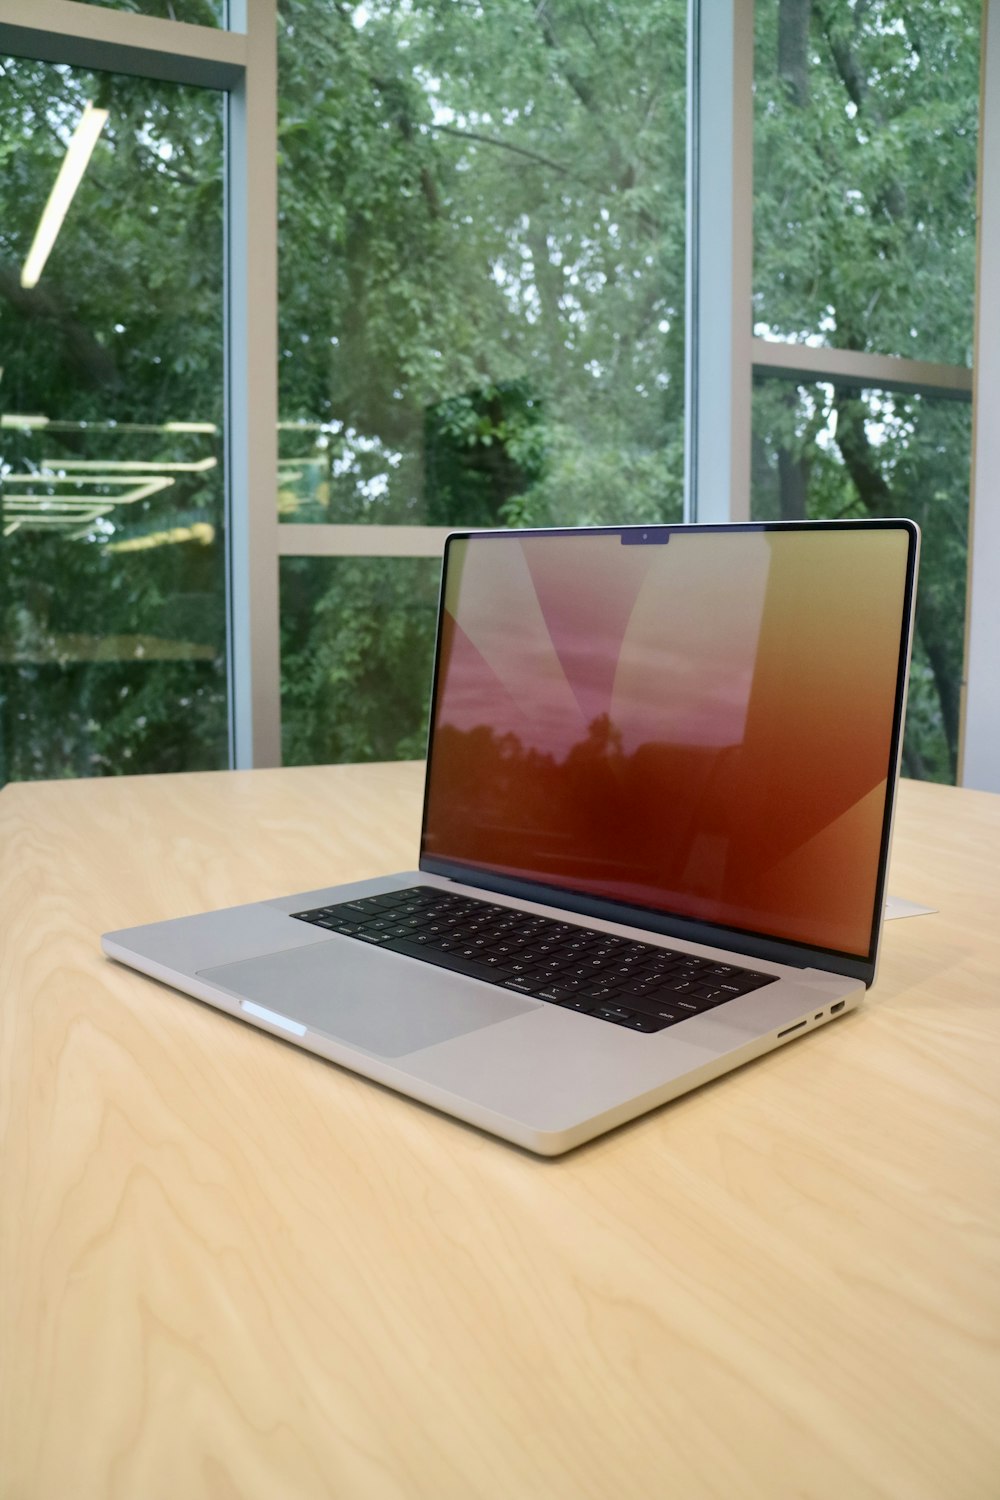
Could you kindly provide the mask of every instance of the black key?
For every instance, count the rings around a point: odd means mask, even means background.
[[[645,996],[629,996],[627,1002],[628,1006],[635,1011],[659,1019],[669,1022],[675,1022],[688,1017],[692,1013],[682,1010],[679,1006],[671,1004],[667,1001]]]
[[[620,962],[616,962],[609,968],[608,972],[623,980],[638,978],[640,972],[636,963]]]
[[[575,963],[571,966],[567,967],[566,971],[567,975],[576,978],[590,978],[601,971],[603,967],[599,962],[595,963],[585,963]]]
[[[749,993],[754,990],[772,983],[776,981],[776,976],[764,974],[752,971],[740,971],[738,979],[742,993]]]
[[[689,998],[718,1003],[721,999],[731,998],[731,994],[724,993],[719,986],[709,984],[701,981],[692,988],[689,994]]]
[[[640,979],[629,979],[620,985],[620,991],[624,994],[639,996],[657,993],[663,988],[662,982],[655,979]]]
[[[592,1013],[602,1018],[614,1021],[625,1021],[631,1019],[633,1015],[633,1010],[613,1005],[608,1003],[598,1006]]]
[[[462,958],[452,953],[441,953],[426,946],[421,946],[412,939],[396,938],[382,939],[382,945],[391,951],[417,958],[435,966],[493,982],[495,978],[495,972],[479,959]]]
[[[584,982],[579,993],[583,996],[589,997],[594,1005],[608,1001],[614,997],[616,992],[607,986],[589,984]]]
[[[618,1023],[624,1027],[646,1033],[655,1033],[674,1023],[669,1018],[658,1018],[649,1014],[636,1013],[629,1019]]]

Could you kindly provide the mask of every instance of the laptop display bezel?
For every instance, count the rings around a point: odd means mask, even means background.
[[[443,556],[428,727],[427,768],[425,779],[418,869],[426,873],[454,880],[483,891],[552,907],[584,917],[621,924],[657,935],[724,949],[754,959],[823,970],[872,984],[875,975],[884,904],[893,817],[901,757],[914,614],[920,538],[918,525],[905,517],[855,520],[581,527],[455,531],[446,538]],[[633,545],[666,545],[674,533],[762,533],[788,531],[829,531],[846,529],[863,531],[893,529],[907,535],[907,553],[895,693],[875,891],[867,954],[862,956],[782,938],[773,935],[615,901],[552,884],[506,876],[483,866],[427,853],[426,846],[436,713],[439,695],[445,594],[450,554],[456,542],[532,536],[616,535]]]

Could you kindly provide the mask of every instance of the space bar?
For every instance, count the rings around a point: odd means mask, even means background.
[[[405,939],[390,939],[379,946],[385,949],[422,960],[433,965],[472,977],[496,983],[503,979],[503,974],[487,964],[455,955],[449,952],[441,952],[427,946]]]

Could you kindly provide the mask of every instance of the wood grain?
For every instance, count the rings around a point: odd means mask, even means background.
[[[0,1490],[3,1500],[252,1500],[632,1497],[737,1500],[985,1500],[1000,1493],[998,1147],[1000,1024],[1000,797],[910,783],[902,789],[891,889],[940,911],[888,924],[880,979],[861,1011],[558,1161],[538,1160],[194,1003],[100,957],[101,930],[413,866],[419,820],[421,767],[405,765],[224,773],[11,786],[0,792]]]

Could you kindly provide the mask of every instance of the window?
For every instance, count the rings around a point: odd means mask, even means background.
[[[421,752],[433,639],[432,565],[401,552],[384,528],[563,524],[680,519],[683,477],[685,6],[681,3],[526,7],[519,3],[456,5],[378,3],[326,9],[304,0],[285,0],[280,9],[280,516],[283,523],[376,528],[350,545],[371,556],[293,566],[286,532],[282,545],[283,710],[285,759],[345,758]],[[374,692],[399,721],[392,736],[335,727],[317,738],[316,703],[359,704]],[[410,545],[437,554],[440,533]],[[369,580],[375,614],[369,617],[362,580]],[[328,544],[342,549],[349,533],[339,529]],[[396,675],[417,691],[397,691]]]
[[[0,777],[279,762],[283,735],[288,760],[414,753],[421,746],[435,562],[447,526],[678,518],[682,499],[700,519],[903,509],[924,522],[924,591],[920,608],[907,766],[920,774],[954,774],[954,702],[968,702],[958,774],[995,785],[999,582],[993,436],[999,173],[979,171],[977,502],[972,513],[961,502],[969,428],[977,133],[986,164],[1000,151],[996,64],[983,58],[985,113],[978,119],[979,14],[999,0],[835,5],[825,0],[618,0],[320,5],[317,0],[4,1],[0,29],[0,101],[6,169],[0,180],[0,450],[3,514],[0,542]],[[18,280],[48,188],[90,95],[114,106],[35,290]],[[970,563],[968,653],[962,662],[963,548]],[[42,338],[39,311],[55,293],[62,308]],[[128,379],[101,380],[109,359]]]
[[[964,366],[971,365],[975,266],[976,162],[978,127],[980,0],[907,4],[832,4],[825,0],[755,0],[754,236],[754,323],[757,336]]]
[[[205,90],[17,58],[0,60],[0,106],[8,164],[0,186],[0,238],[4,268],[0,302],[3,337],[0,529],[0,780],[217,767],[228,764],[223,476],[223,115],[220,96]],[[32,251],[54,183],[91,121],[93,147],[42,265]]]

